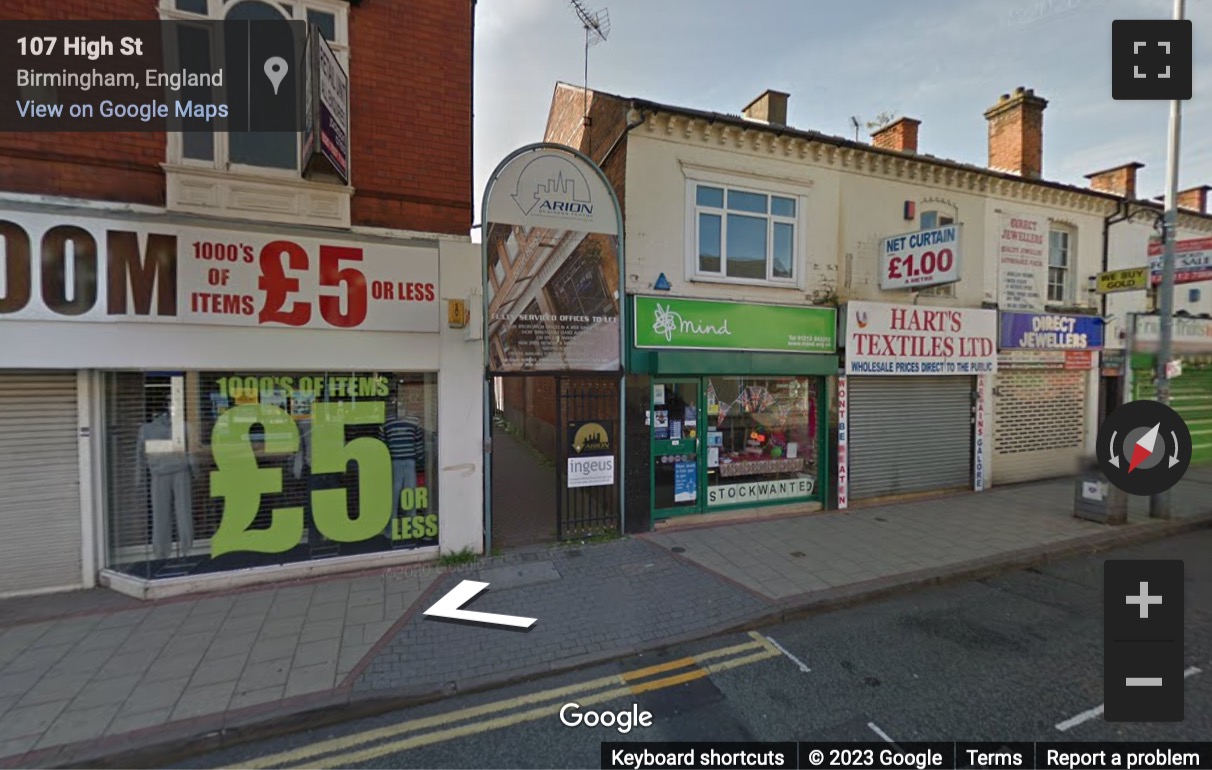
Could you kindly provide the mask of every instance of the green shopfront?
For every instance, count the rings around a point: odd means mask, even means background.
[[[1192,463],[1212,463],[1212,319],[1177,316],[1173,320],[1172,343],[1173,352],[1170,385],[1170,404],[1186,423],[1192,436]],[[1131,351],[1130,366],[1131,400],[1154,399],[1156,395],[1156,354],[1160,333],[1159,320],[1156,315],[1133,314],[1131,326],[1130,347]]]
[[[670,297],[634,296],[627,358],[628,530],[635,530],[670,517],[765,506],[824,503],[827,490],[827,378],[837,374],[836,311],[831,308],[754,304]]]

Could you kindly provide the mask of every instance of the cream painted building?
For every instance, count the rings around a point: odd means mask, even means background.
[[[768,90],[737,114],[713,113],[558,85],[553,97],[545,139],[576,147],[599,163],[621,196],[626,224],[625,289],[632,315],[629,379],[629,519],[644,509],[652,518],[710,512],[713,487],[736,469],[722,460],[753,461],[751,478],[770,485],[813,472],[822,480],[809,497],[820,504],[959,488],[973,488],[1071,473],[1091,453],[1100,411],[1101,302],[1092,282],[1104,267],[1104,222],[1118,211],[1123,197],[1096,175],[1090,188],[1050,182],[1041,175],[1044,100],[1025,88],[1002,96],[987,112],[990,163],[984,167],[924,155],[917,150],[918,121],[902,117],[864,143],[786,126],[787,95]],[[820,449],[787,470],[766,452],[779,430],[739,430],[718,416],[697,428],[692,448],[663,446],[675,415],[692,401],[699,411],[718,408],[722,380],[749,415],[788,411],[776,389],[809,390],[819,422],[798,431]],[[838,307],[837,367],[736,325],[774,323],[769,306]],[[649,308],[677,315],[686,339],[667,337],[668,351],[645,342]],[[1126,302],[1144,311],[1144,292],[1114,296],[1109,314]],[[753,494],[752,504],[804,502],[804,497]],[[1184,213],[1187,229],[1212,226],[1206,214]],[[733,321],[725,340],[694,331],[718,329],[721,320]],[[929,229],[919,249],[895,237]],[[1130,238],[1130,225],[1117,225],[1112,236]],[[755,409],[744,393],[774,406]],[[1135,207],[1158,211],[1158,204],[1138,200]],[[657,403],[677,391],[673,407]],[[718,351],[735,347],[732,361]],[[790,320],[811,327],[812,318]]]

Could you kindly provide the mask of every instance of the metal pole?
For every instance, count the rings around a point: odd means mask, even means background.
[[[1181,123],[1181,100],[1171,100],[1169,119],[1169,132],[1163,242],[1162,277],[1159,293],[1159,341],[1156,359],[1156,401],[1168,405],[1170,401],[1170,385],[1166,369],[1172,354],[1172,341],[1175,259],[1175,243],[1177,232],[1177,211],[1176,207]],[[1169,518],[1172,512],[1169,491],[1152,496],[1150,503],[1150,517]],[[1174,0],[1174,20],[1182,20],[1184,13],[1184,0]]]

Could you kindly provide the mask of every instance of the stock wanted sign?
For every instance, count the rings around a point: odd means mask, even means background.
[[[438,332],[440,328],[438,285],[438,255],[436,249],[219,229],[190,228],[141,222],[0,211],[0,320],[56,320],[86,322],[150,322],[204,325],[408,332]]]

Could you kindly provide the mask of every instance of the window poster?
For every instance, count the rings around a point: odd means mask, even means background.
[[[670,422],[669,433],[669,438],[672,440],[680,440],[682,437],[682,422],[678,420],[674,420]]]
[[[697,467],[695,462],[677,462],[674,468],[674,498],[675,502],[694,502],[697,498]]]
[[[653,401],[654,405],[664,405],[666,401],[665,396],[665,384],[655,384],[653,392]]]
[[[688,427],[695,426],[697,422],[697,410],[695,406],[686,406],[684,414],[684,424]]]
[[[719,454],[720,446],[708,446],[707,463],[707,467],[711,468],[715,468],[719,466]]]
[[[669,417],[668,410],[662,409],[654,410],[654,438],[658,440],[667,440],[669,437]]]

